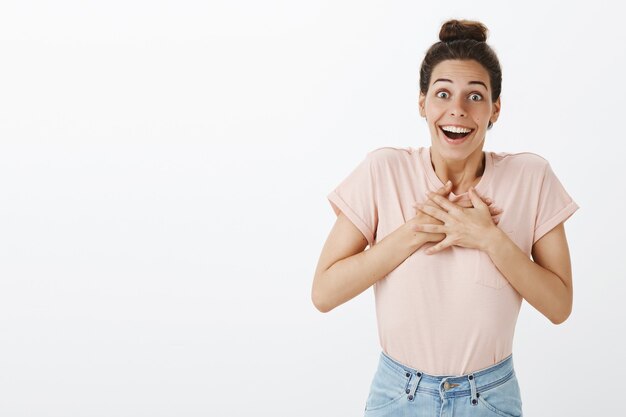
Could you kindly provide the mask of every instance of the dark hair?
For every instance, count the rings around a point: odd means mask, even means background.
[[[435,43],[428,49],[420,69],[420,92],[426,95],[432,73],[436,65],[445,60],[475,60],[485,68],[489,75],[491,88],[492,103],[496,101],[500,95],[501,91],[502,74],[498,58],[493,50],[486,42],[488,30],[485,25],[477,21],[452,19],[443,23],[439,35],[440,41]],[[490,121],[489,128],[493,125]]]

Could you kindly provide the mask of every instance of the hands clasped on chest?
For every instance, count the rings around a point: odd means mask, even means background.
[[[428,200],[423,204],[415,204],[416,216],[407,222],[413,231],[424,233],[428,242],[437,243],[425,251],[426,254],[434,254],[450,246],[455,245],[468,248],[485,249],[497,228],[499,217],[503,210],[495,206],[491,199],[479,195],[473,187],[468,190],[469,200],[453,202],[447,198],[452,188],[452,184],[449,180],[445,185],[436,191],[428,193]]]

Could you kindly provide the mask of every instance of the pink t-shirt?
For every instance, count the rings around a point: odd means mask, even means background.
[[[399,362],[432,375],[461,375],[493,365],[511,354],[515,327],[522,298],[495,266],[488,255],[483,251],[455,246],[433,255],[425,255],[424,250],[434,244],[425,244],[386,276],[374,284],[375,303],[380,345],[384,352]],[[405,148],[383,147],[369,152],[365,158],[327,197],[336,214],[343,212],[363,234],[371,247],[416,215],[412,204],[427,201],[427,193],[444,186],[431,165],[430,148]],[[563,187],[545,159],[533,153],[497,153],[485,151],[485,171],[475,188],[483,196],[492,198],[503,211],[498,226],[530,257],[532,244],[556,226],[567,219],[579,208]],[[451,193],[449,199],[455,201],[469,198],[466,192],[458,196]]]

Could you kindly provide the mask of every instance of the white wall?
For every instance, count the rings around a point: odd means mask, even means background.
[[[530,151],[544,155],[581,209],[566,223],[574,271],[574,311],[567,321],[557,327],[524,302],[515,335],[514,358],[527,416],[617,415],[615,376],[624,374],[624,294],[626,275],[624,256],[624,108],[626,63],[621,16],[616,7],[594,3],[549,2],[523,3],[451,1],[428,6],[412,1],[209,1],[6,1],[0,8],[0,416],[359,416],[362,412],[379,353],[372,289],[327,314],[317,312],[310,300],[312,278],[321,248],[335,218],[326,196],[370,150],[382,146],[428,146],[428,129],[417,108],[418,70],[425,51],[436,40],[441,23],[449,18],[477,19],[486,24],[503,69],[502,113],[486,140],[488,151]]]

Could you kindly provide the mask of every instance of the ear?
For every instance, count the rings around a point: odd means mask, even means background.
[[[425,111],[425,96],[424,94],[420,92],[419,97],[418,104],[419,108],[419,112],[422,117],[424,117],[426,116]]]
[[[493,124],[494,123],[496,122],[499,116],[501,105],[501,101],[499,96],[496,101],[492,103],[493,105],[492,116],[491,114],[490,120]]]

